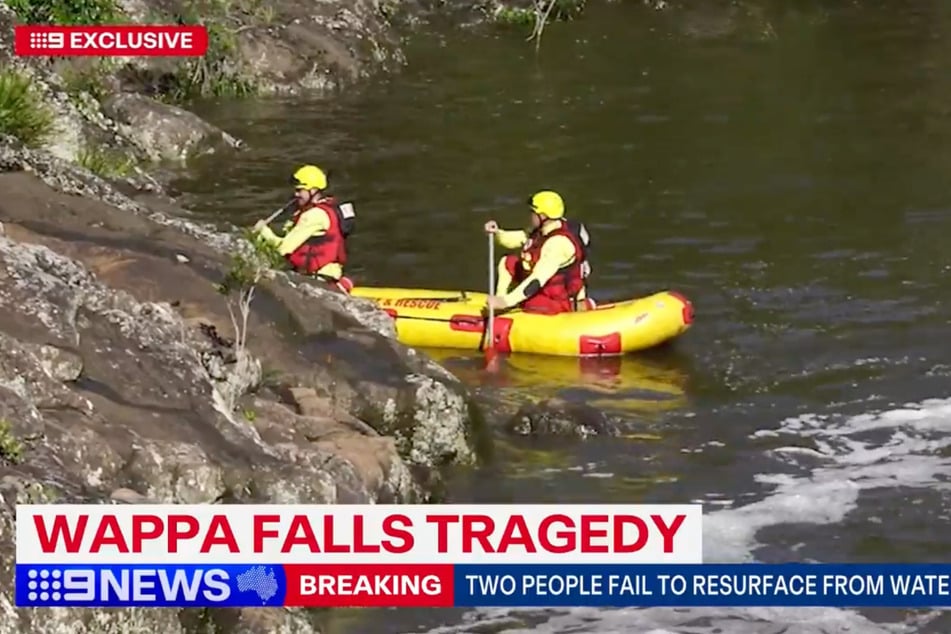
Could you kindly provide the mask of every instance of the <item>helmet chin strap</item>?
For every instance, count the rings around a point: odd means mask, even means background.
[[[309,189],[307,189],[307,197],[305,202],[303,203],[306,205],[311,203],[314,201],[318,194],[315,193],[315,190]]]

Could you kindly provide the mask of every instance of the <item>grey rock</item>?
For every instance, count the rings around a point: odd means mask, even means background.
[[[581,403],[571,403],[555,397],[536,403],[525,404],[507,421],[506,428],[509,433],[524,436],[545,436],[586,438],[597,435],[606,436],[620,436],[620,430],[615,420],[596,408]]]
[[[220,147],[236,148],[239,144],[238,140],[192,113],[172,105],[159,102],[141,94],[121,93],[107,99],[102,105],[104,113],[120,124],[120,129],[124,135],[135,142],[152,160],[183,161],[192,156],[213,152]]]
[[[42,104],[53,116],[53,127],[43,148],[56,158],[76,163],[89,156],[99,154],[125,158],[135,163],[146,158],[134,141],[124,136],[117,123],[102,113],[99,102],[87,93],[76,94],[68,89],[66,80],[54,71],[56,66],[44,58],[14,57],[12,38],[16,16],[5,2],[0,1],[0,65],[31,79],[31,88]],[[133,167],[130,172],[116,177],[141,190],[161,191],[162,185],[139,167]],[[89,173],[86,169],[76,166],[76,171]]]
[[[249,403],[258,414],[252,421],[226,416],[214,405],[220,382],[207,374],[200,359],[210,346],[166,304],[145,303],[105,285],[81,265],[42,246],[16,242],[0,237],[0,308],[6,317],[0,327],[0,419],[9,424],[0,436],[0,488],[7,505],[0,505],[0,568],[9,572],[12,553],[12,505],[18,501],[77,499],[127,503],[150,502],[210,503],[223,498],[293,504],[419,500],[424,497],[392,439],[384,438],[365,425],[358,429],[324,416],[313,406],[305,417],[275,403]],[[191,631],[173,610],[63,611],[40,620],[38,612],[13,609],[9,587],[1,581],[0,609],[7,617],[0,631],[54,632],[72,622],[76,631],[136,632],[159,626],[171,631]],[[268,617],[238,610],[231,618],[244,623],[239,632],[310,632],[306,621],[291,612],[275,611]],[[62,364],[63,347],[38,342],[50,338],[73,342],[86,362],[80,382],[63,383],[77,372],[49,372]]]
[[[142,494],[127,488],[123,487],[113,491],[110,495],[110,499],[115,502],[130,504],[140,504],[151,503],[150,499]]]
[[[54,379],[65,382],[76,381],[81,375],[83,368],[82,358],[79,354],[62,347],[51,345],[43,345],[38,348],[38,353],[43,369]]]

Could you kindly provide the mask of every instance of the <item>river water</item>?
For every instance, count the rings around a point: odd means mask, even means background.
[[[583,21],[547,28],[539,55],[517,30],[448,30],[413,39],[406,72],[326,102],[205,103],[202,114],[249,142],[249,150],[234,161],[208,160],[181,186],[202,216],[247,224],[282,204],[289,172],[306,160],[329,166],[338,195],[354,199],[363,224],[353,240],[351,273],[360,284],[484,289],[487,247],[480,227],[490,216],[511,227],[525,223],[524,199],[538,188],[555,188],[594,234],[593,296],[603,300],[675,288],[694,300],[696,324],[672,349],[587,368],[574,361],[512,357],[501,375],[486,379],[472,359],[439,355],[461,378],[508,406],[551,394],[592,402],[622,415],[629,438],[566,443],[504,441],[496,464],[482,473],[462,475],[454,493],[462,501],[703,502],[706,561],[947,561],[951,550],[948,491],[951,471],[951,345],[948,237],[951,226],[951,5],[937,1],[846,3],[819,0],[656,12],[635,1],[591,5]],[[472,611],[442,610],[356,611],[329,624],[329,632],[566,632],[803,633],[951,632],[949,615],[929,611],[792,609],[587,610]]]

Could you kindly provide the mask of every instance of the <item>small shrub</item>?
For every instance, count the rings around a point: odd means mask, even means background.
[[[269,270],[276,268],[286,268],[286,260],[273,246],[261,239],[250,230],[243,231],[243,240],[247,243],[231,256],[231,264],[222,282],[217,287],[218,292],[226,296],[235,293],[242,293],[255,287]]]
[[[243,97],[257,94],[257,87],[253,81],[241,75],[236,61],[238,57],[237,31],[226,24],[232,19],[228,12],[231,8],[218,0],[206,1],[192,0],[179,18],[181,22],[189,24],[204,24],[208,30],[208,48],[204,56],[190,59],[180,68],[170,88],[165,91],[172,100],[180,102],[195,98],[214,97]]]
[[[540,45],[541,37],[545,27],[549,22],[570,20],[578,17],[582,14],[586,4],[586,0],[533,0],[531,8],[523,8],[501,5],[494,14],[494,20],[501,24],[523,26],[532,25],[532,32],[528,39],[530,41],[534,39],[536,43],[536,50]]]
[[[208,26],[209,41],[208,50],[204,56],[191,59],[177,75],[172,97],[179,101],[195,98],[208,97],[242,97],[256,94],[256,87],[252,81],[241,76],[235,65],[237,46],[234,32],[219,24],[211,23]]]
[[[24,21],[31,24],[84,25],[93,25],[119,23],[122,19],[122,14],[114,0],[7,0],[8,6]]]
[[[32,89],[30,79],[11,69],[2,69],[0,73],[0,133],[11,135],[19,139],[28,146],[35,147],[41,145],[52,132],[54,124],[54,116]]]
[[[247,377],[248,373],[260,375],[260,366],[247,351],[248,325],[251,304],[258,284],[272,268],[286,266],[286,261],[274,247],[262,241],[250,232],[245,232],[247,242],[239,246],[232,258],[230,268],[227,272],[223,281],[217,287],[218,292],[224,296],[234,331],[233,352],[233,369],[226,385],[235,377]],[[215,406],[217,410],[231,419],[243,390],[225,389],[215,391]],[[252,421],[249,417],[246,410],[245,419]]]
[[[499,8],[494,17],[495,22],[502,24],[517,26],[525,26],[534,25],[536,18],[535,10],[523,8],[503,6]]]
[[[40,482],[28,482],[17,494],[17,504],[48,504],[57,503],[62,497],[59,491],[55,488],[44,484]]]
[[[17,438],[13,432],[12,425],[6,420],[0,418],[0,460],[9,464],[17,464],[21,462],[24,447],[22,442]]]
[[[233,13],[241,14],[265,25],[270,25],[274,23],[277,17],[277,12],[272,3],[268,0],[236,0],[231,7],[226,8],[226,13]],[[385,5],[387,0],[383,0]]]
[[[261,240],[249,231],[244,236],[249,243],[232,255],[231,265],[222,282],[217,287],[217,291],[225,297],[235,336],[234,347],[237,354],[246,349],[248,321],[250,308],[258,284],[271,269],[286,268],[286,259],[271,245]]]

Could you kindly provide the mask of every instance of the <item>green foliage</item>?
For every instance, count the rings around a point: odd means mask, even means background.
[[[32,24],[86,25],[112,24],[122,22],[122,14],[114,0],[7,0],[8,6],[25,22]]]
[[[0,73],[0,133],[10,135],[19,139],[25,144],[32,147],[41,146],[53,130],[54,120],[53,114],[42,102],[40,98],[32,89],[30,79],[11,69],[2,69]]]
[[[83,93],[88,93],[94,98],[101,101],[106,95],[107,91],[104,79],[110,69],[108,62],[103,59],[91,65],[81,68],[72,68],[64,69],[60,74],[64,82],[67,93],[71,96]]]
[[[517,26],[529,26],[534,24],[536,19],[536,12],[532,9],[515,7],[503,6],[497,10],[494,19],[496,23]]]
[[[269,0],[233,0],[231,9],[234,13],[241,14],[265,25],[271,25],[276,21],[277,13],[273,3]]]
[[[263,386],[273,388],[279,388],[283,383],[283,379],[281,371],[273,368],[265,368],[262,373],[261,384]]]
[[[204,56],[189,59],[176,74],[173,84],[167,92],[169,97],[178,102],[201,97],[243,97],[257,94],[257,86],[252,80],[242,75],[238,63],[237,30],[227,24],[231,20],[229,4],[218,0],[191,0],[180,17],[185,24],[203,24],[207,27],[209,40],[208,48]]]
[[[57,503],[62,497],[59,491],[55,487],[38,482],[28,482],[17,494],[16,500],[17,504],[48,504]]]
[[[587,0],[534,0],[530,6],[522,7],[500,4],[493,15],[496,23],[522,26],[535,25],[555,21],[565,21],[580,17],[584,10]]]
[[[135,163],[134,159],[121,151],[111,149],[104,146],[92,145],[82,149],[77,158],[77,162],[90,171],[104,178],[122,177],[131,173]]]
[[[240,249],[232,255],[230,267],[226,274],[224,279],[216,288],[219,293],[226,296],[236,294],[245,295],[255,287],[269,270],[287,268],[286,259],[279,253],[275,247],[264,241],[250,231],[245,231],[243,237],[248,243],[250,248]]]
[[[12,426],[8,420],[0,419],[0,460],[9,464],[17,464],[21,462],[24,447],[22,442],[17,438],[13,432]]]
[[[234,348],[239,359],[246,349],[250,308],[257,284],[262,280],[269,270],[286,266],[286,260],[275,247],[262,240],[250,231],[245,231],[244,237],[248,244],[242,246],[232,255],[231,264],[222,283],[217,286],[218,292],[224,296],[235,333]]]
[[[577,18],[583,13],[587,0],[533,0],[530,7],[516,7],[503,4],[498,7],[493,16],[495,23],[524,27],[524,26],[532,26],[532,33],[528,39],[536,41],[536,49],[540,44],[541,36],[547,23],[555,21],[565,21]]]
[[[256,94],[256,86],[251,80],[242,76],[238,70],[235,61],[237,54],[237,44],[235,32],[220,24],[208,23],[209,43],[208,50],[203,57],[195,58],[179,73],[176,98],[181,99],[212,96],[221,97],[242,97]]]

